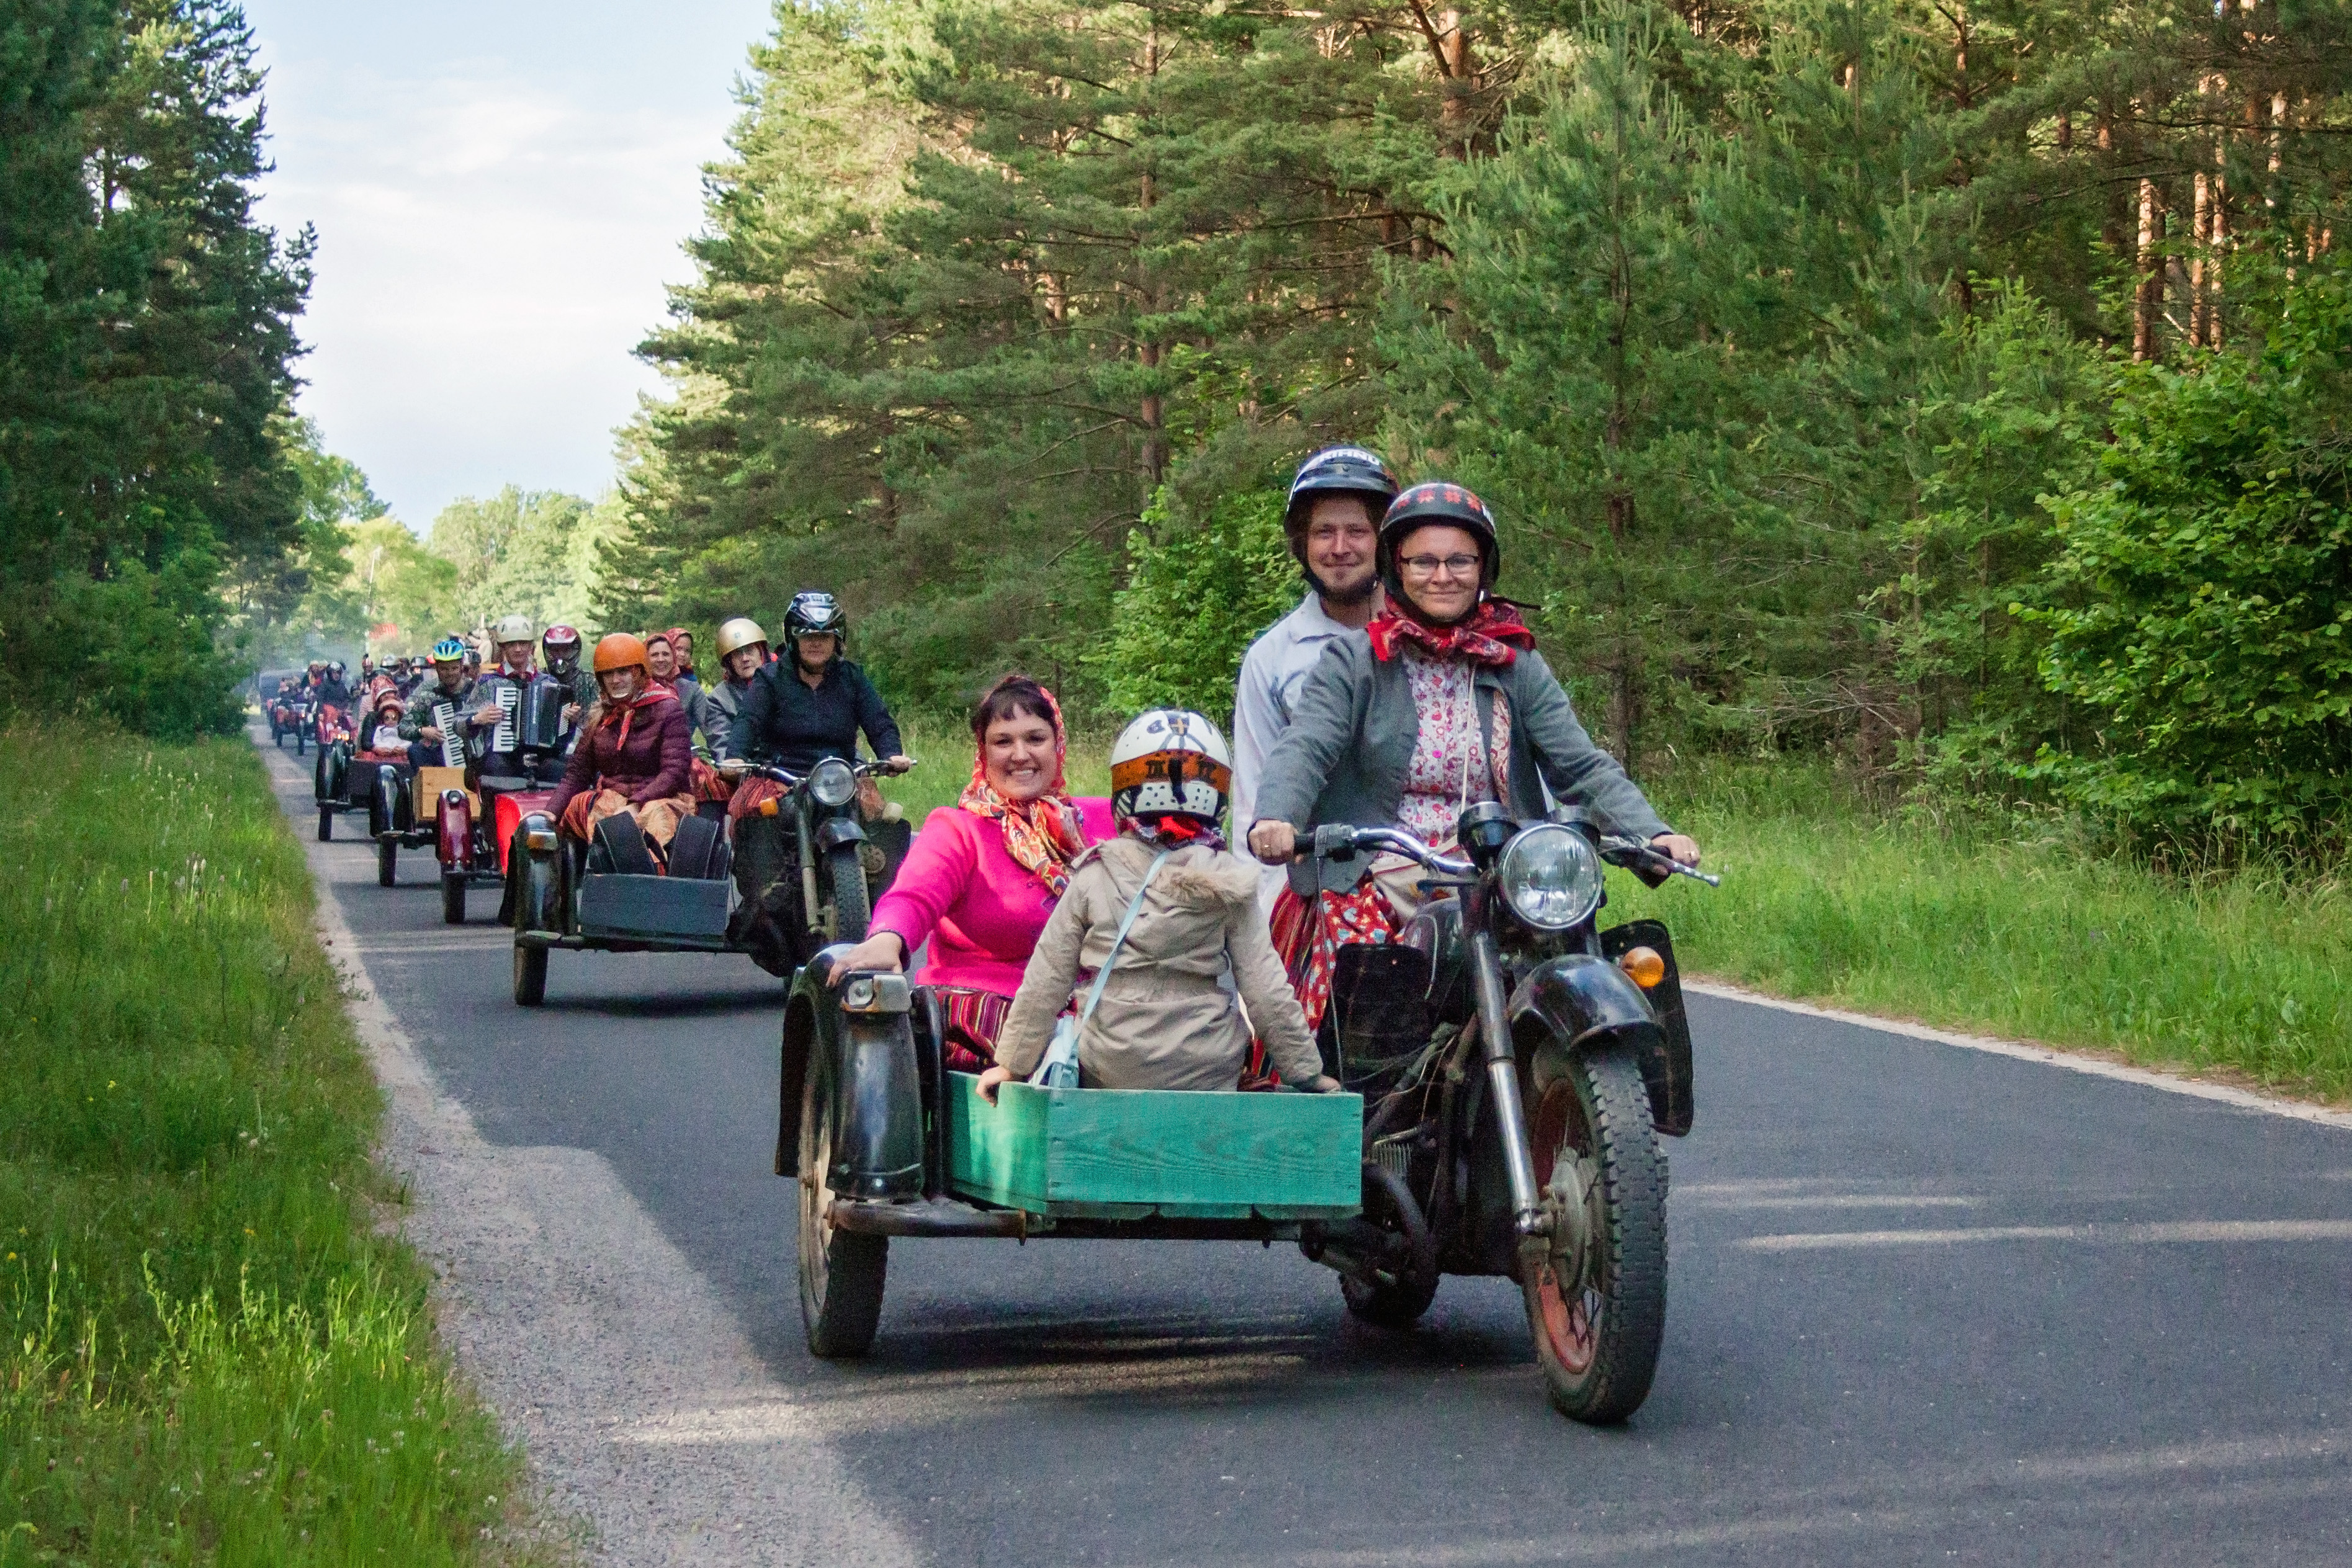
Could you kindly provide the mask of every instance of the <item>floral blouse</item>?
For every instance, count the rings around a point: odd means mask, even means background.
[[[1461,658],[1432,658],[1409,646],[1401,652],[1418,719],[1418,735],[1408,768],[1399,814],[1402,829],[1432,845],[1451,844],[1460,813],[1470,803],[1507,799],[1506,766],[1509,739],[1509,709],[1497,693],[1494,711],[1496,758],[1490,758],[1481,732],[1474,687],[1475,665]]]

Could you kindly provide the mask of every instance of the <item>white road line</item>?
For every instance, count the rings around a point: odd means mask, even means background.
[[[2241,1109],[2352,1131],[2352,1113],[2245,1090],[2119,1064],[2034,1043],[1969,1034],[1780,998],[1725,983],[1684,979],[1685,991],[1909,1038],[2038,1063],[2231,1105]]]
[[[1941,1229],[1906,1229],[1770,1235],[1741,1239],[1732,1245],[1745,1250],[1773,1252],[2053,1240],[2105,1245],[2138,1245],[2188,1243],[2240,1243],[2352,1240],[2352,1219],[2305,1220],[2217,1220],[2130,1224],[2094,1224],[2047,1226],[2006,1226]]]

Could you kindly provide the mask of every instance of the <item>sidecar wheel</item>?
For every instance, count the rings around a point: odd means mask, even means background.
[[[835,1230],[828,1218],[834,1194],[827,1182],[833,1137],[833,1096],[821,1088],[822,1074],[812,1066],[803,1080],[798,1152],[799,1187],[798,1270],[806,1343],[815,1355],[829,1358],[863,1356],[869,1350],[877,1329],[887,1275],[887,1237]]]
[[[1374,1327],[1401,1332],[1412,1329],[1429,1310],[1439,1284],[1434,1277],[1421,1281],[1406,1277],[1392,1286],[1361,1281],[1344,1275],[1340,1281],[1344,1302],[1350,1315]]]
[[[377,873],[380,886],[388,888],[396,885],[396,874],[398,846],[397,841],[388,837],[378,840],[377,848]]]
[[[463,925],[466,919],[467,877],[462,872],[455,873],[445,872],[441,874],[440,883],[444,921],[449,925]]]
[[[1662,1341],[1666,1295],[1666,1172],[1640,1069],[1626,1052],[1607,1050],[1580,1058],[1566,1076],[1549,1086],[1530,1120],[1530,1139],[1538,1182],[1554,1223],[1549,1238],[1530,1238],[1522,1249],[1520,1273],[1528,1319],[1550,1400],[1565,1416],[1591,1425],[1622,1422],[1640,1407],[1651,1387]]]
[[[318,841],[323,842],[331,841],[336,810],[331,807],[323,806],[319,809],[317,834]]]

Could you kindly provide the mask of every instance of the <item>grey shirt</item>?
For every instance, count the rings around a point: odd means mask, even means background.
[[[1359,630],[1332,642],[1299,691],[1291,721],[1267,758],[1251,821],[1281,820],[1303,831],[1326,822],[1383,828],[1395,825],[1420,726],[1402,660],[1375,660],[1368,635]],[[1502,668],[1479,667],[1473,692],[1491,752],[1494,694],[1507,694],[1511,716],[1508,768],[1511,813],[1524,821],[1545,815],[1545,785],[1559,800],[1590,809],[1609,831],[1644,841],[1671,831],[1614,758],[1591,741],[1563,689],[1538,653],[1529,649]]]

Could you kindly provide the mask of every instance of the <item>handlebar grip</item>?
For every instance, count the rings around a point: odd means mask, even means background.
[[[1306,845],[1306,852],[1318,858],[1343,860],[1353,858],[1358,847],[1355,828],[1347,824],[1324,824],[1315,828],[1310,847]]]

